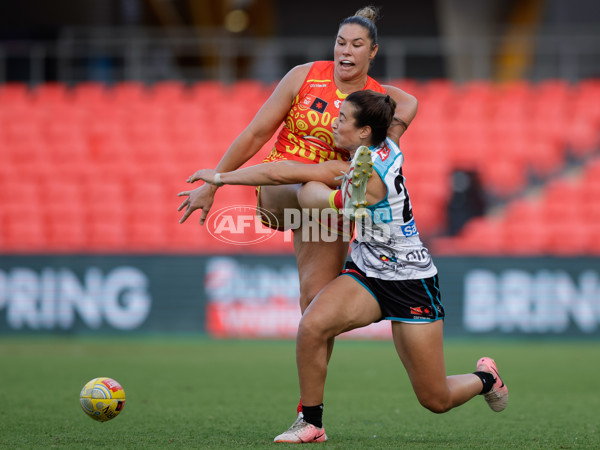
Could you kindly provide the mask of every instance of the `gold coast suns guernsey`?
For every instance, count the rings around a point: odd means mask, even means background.
[[[339,91],[334,80],[334,61],[318,61],[313,63],[311,68],[286,118],[284,126],[279,134],[275,143],[275,147],[265,161],[276,161],[286,159],[298,160],[305,163],[319,163],[330,160],[347,160],[349,156],[348,152],[334,147],[332,131],[332,123],[338,118],[340,105],[347,95]],[[367,77],[367,82],[363,89],[369,89],[377,92],[384,93],[385,89],[371,77]]]

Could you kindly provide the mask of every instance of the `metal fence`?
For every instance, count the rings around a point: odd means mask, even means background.
[[[53,41],[0,41],[0,83],[18,77],[32,85],[53,79],[70,84],[93,80],[111,82],[138,80],[148,83],[169,79],[176,79],[190,82],[207,79],[219,79],[228,83],[241,78],[253,78],[268,82],[280,79],[293,65],[320,59],[331,59],[334,42],[332,37],[312,37],[258,39],[226,33],[221,29],[79,28],[64,28],[58,39]],[[490,79],[494,77],[494,65],[503,55],[501,49],[534,49],[532,53],[533,60],[524,76],[534,81],[541,79],[560,78],[575,81],[585,78],[600,76],[600,32],[587,31],[538,35],[515,34],[508,43],[506,37],[480,36],[449,41],[438,38],[382,38],[372,74],[382,79],[412,78],[421,80],[438,77],[453,78],[446,68],[448,61],[454,57],[468,67],[468,77],[475,79]]]

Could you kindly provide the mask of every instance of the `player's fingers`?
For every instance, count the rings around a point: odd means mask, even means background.
[[[180,211],[189,203],[189,199],[186,198],[180,206],[179,206],[177,211]]]
[[[209,210],[210,209],[203,209],[201,214],[200,221],[200,225],[204,225],[204,223],[207,217]]]
[[[181,224],[185,222],[191,213],[193,211],[189,208],[187,208],[179,222]]]
[[[179,193],[176,195],[180,197],[183,196],[188,196],[190,195],[190,191],[184,191]]]

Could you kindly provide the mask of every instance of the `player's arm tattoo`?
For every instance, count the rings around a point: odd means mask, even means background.
[[[392,126],[399,125],[400,125],[403,127],[404,131],[406,131],[408,127],[408,124],[403,120],[397,117],[394,117],[392,123],[393,121]]]

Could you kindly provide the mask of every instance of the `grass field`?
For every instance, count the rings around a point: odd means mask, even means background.
[[[0,448],[273,448],[272,438],[293,423],[298,396],[293,341],[213,341],[199,337],[181,338],[11,338],[0,337]],[[384,448],[428,449],[435,448],[589,448],[600,449],[600,392],[597,381],[600,370],[599,342],[527,341],[450,341],[445,344],[448,373],[472,372],[477,358],[486,354],[496,358],[511,395],[507,409],[501,413],[492,412],[481,397],[443,415],[435,415],[419,406],[391,342],[338,341],[330,367],[325,402],[324,424],[330,440],[322,446],[347,449]],[[83,413],[78,403],[79,390],[89,379],[103,375],[117,379],[128,394],[124,410],[116,419],[105,423],[95,422]]]

